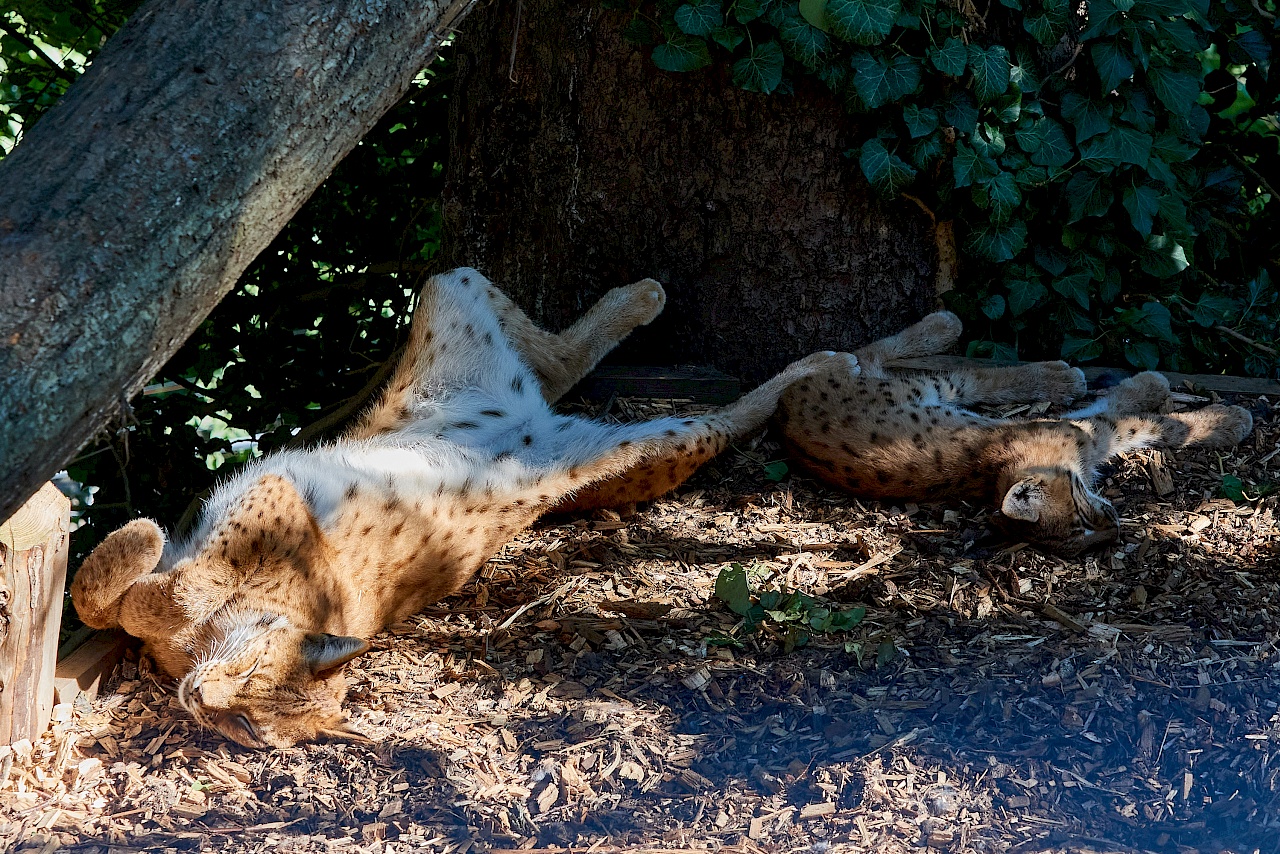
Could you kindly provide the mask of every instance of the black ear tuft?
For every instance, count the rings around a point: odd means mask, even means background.
[[[360,638],[319,633],[307,634],[303,644],[303,655],[313,675],[336,668],[367,651],[370,647],[368,643]]]

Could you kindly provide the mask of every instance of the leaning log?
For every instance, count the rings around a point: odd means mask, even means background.
[[[148,0],[104,47],[85,74],[0,163],[0,498],[0,518],[5,518],[49,478],[157,372],[340,160],[408,88],[473,0]]]

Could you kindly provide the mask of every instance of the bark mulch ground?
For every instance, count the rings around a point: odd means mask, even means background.
[[[863,504],[797,476],[770,483],[765,465],[781,454],[769,441],[725,454],[678,492],[631,515],[549,519],[509,545],[464,592],[385,632],[351,669],[351,717],[374,741],[371,745],[325,744],[272,752],[246,751],[195,727],[145,661],[127,659],[98,701],[59,708],[55,727],[37,743],[0,749],[0,844],[26,851],[485,852],[527,848],[596,853],[665,849],[752,852],[1280,852],[1280,608],[1276,500],[1262,494],[1280,480],[1280,424],[1264,398],[1244,400],[1258,419],[1258,431],[1234,452],[1136,453],[1113,467],[1104,483],[1125,518],[1121,545],[1070,561],[985,539],[982,511],[965,506]],[[741,620],[713,595],[717,575],[735,563],[749,570],[757,587],[804,591],[836,610],[865,605],[865,620],[848,632],[818,633],[790,652],[776,623],[727,646]],[[612,416],[656,415],[669,404],[620,400]]]

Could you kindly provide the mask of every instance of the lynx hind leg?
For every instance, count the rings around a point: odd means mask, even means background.
[[[485,290],[507,336],[521,357],[537,374],[545,401],[554,403],[587,374],[636,327],[650,323],[665,307],[666,295],[661,285],[652,279],[646,279],[610,290],[582,317],[563,333],[555,334],[538,327],[519,307],[492,284]]]
[[[71,585],[70,594],[78,615],[85,625],[101,629],[121,626],[121,610],[126,595],[136,582],[152,573],[159,563],[164,549],[164,535],[156,523],[148,519],[136,519],[110,534],[88,557],[77,572]]]
[[[618,471],[587,485],[555,506],[555,511],[572,511],[621,506],[651,500],[672,490],[684,482],[702,465],[734,442],[760,430],[777,409],[782,395],[792,384],[814,375],[853,378],[860,371],[855,355],[847,353],[822,352],[799,360],[734,403],[702,416],[684,419],[670,418],[618,427],[614,442],[618,451],[632,452],[632,458]]]
[[[1083,372],[1059,361],[972,370],[952,374],[951,379],[956,388],[956,402],[961,404],[974,403],[1014,403],[1047,401],[1058,404],[1071,402],[1086,392],[1087,385]]]
[[[892,360],[939,354],[951,349],[958,341],[962,331],[962,322],[956,315],[948,311],[939,311],[931,314],[896,334],[872,343],[854,352],[858,359],[866,368],[879,369],[884,363]]]
[[[1199,446],[1214,449],[1223,449],[1235,446],[1252,432],[1253,420],[1250,412],[1238,406],[1215,404],[1193,411],[1172,413],[1158,417],[1161,423],[1162,443],[1172,447]]]
[[[459,268],[430,278],[423,288],[412,320],[407,348],[380,399],[348,435],[352,438],[364,438],[398,429],[423,413],[414,411],[450,389],[474,386],[496,393],[537,394],[536,379],[511,346],[486,293],[491,282],[472,268]]]

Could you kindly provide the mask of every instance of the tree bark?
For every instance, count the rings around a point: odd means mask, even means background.
[[[12,517],[0,523],[0,745],[39,737],[48,724],[53,705],[55,672],[69,545],[70,503],[54,485],[48,483]]]
[[[834,96],[812,80],[800,79],[794,94],[754,95],[733,86],[724,67],[673,75],[655,68],[646,49],[622,41],[627,14],[601,10],[599,3],[523,0],[484,8],[468,21],[467,37],[460,42],[444,220],[448,262],[474,265],[507,288],[531,315],[551,327],[563,327],[611,286],[650,275],[667,285],[668,302],[663,316],[624,345],[616,360],[634,363],[697,363],[758,381],[793,359],[820,349],[849,349],[900,329],[933,307],[936,248],[929,215],[909,200],[877,200],[847,150],[855,144],[857,127]]]
[[[84,76],[0,164],[0,499],[0,518],[5,518],[71,457],[165,362],[336,164],[405,91],[473,0],[150,0],[107,45]]]

